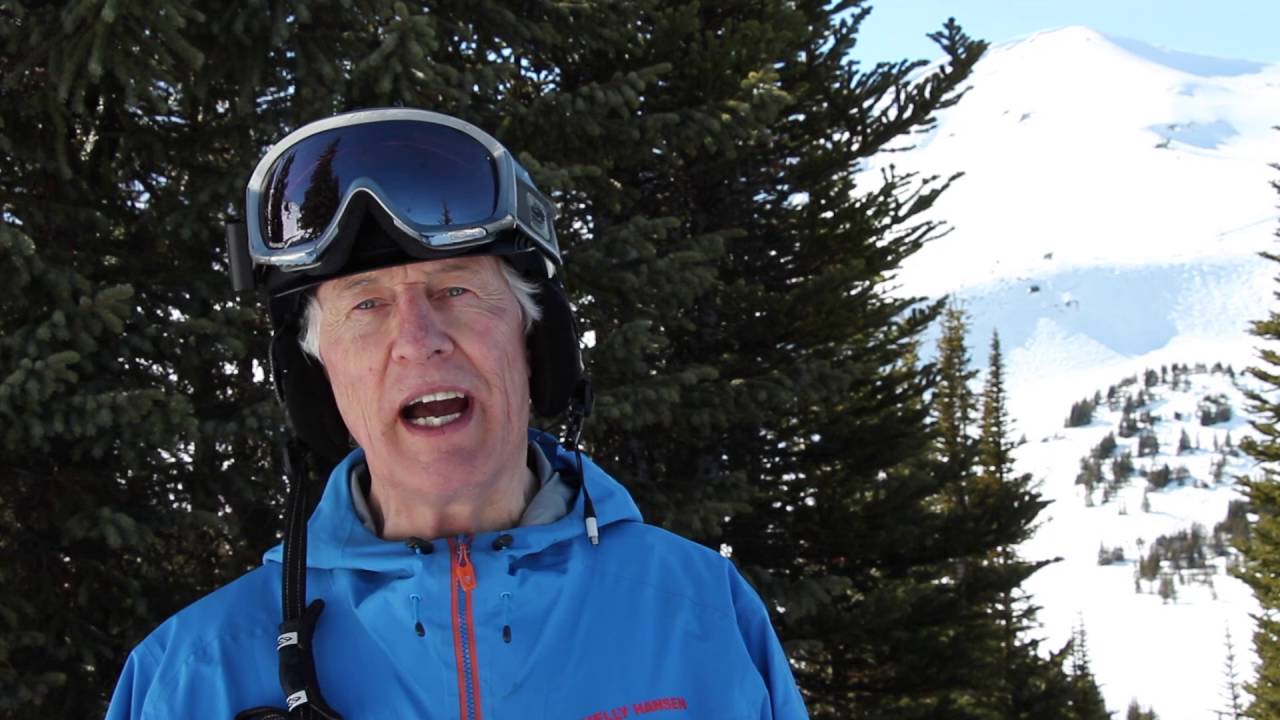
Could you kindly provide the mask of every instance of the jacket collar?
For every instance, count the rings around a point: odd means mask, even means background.
[[[333,469],[326,484],[324,493],[308,524],[307,565],[317,569],[346,569],[411,574],[416,564],[414,553],[401,541],[382,540],[362,524],[354,508],[350,478],[353,468],[364,462],[364,451],[358,447]],[[582,492],[577,492],[569,512],[554,522],[480,534],[473,538],[473,552],[488,552],[495,538],[505,533],[513,537],[506,552],[515,557],[539,552],[548,547],[585,534]],[[604,542],[604,529],[613,523],[642,521],[641,514],[627,491],[584,454],[581,458],[583,479],[593,502]],[[549,462],[551,471],[573,483],[578,474],[576,453],[562,448],[552,434],[530,429],[528,439],[536,444]],[[264,562],[282,563],[282,546],[277,545],[264,554]],[[431,540],[438,551],[445,548],[446,539]]]
[[[570,484],[554,471],[541,448],[536,442],[530,440],[527,455],[531,481],[535,482],[538,489],[522,513],[518,526],[545,524],[559,519],[572,509],[578,487]],[[377,534],[376,524],[367,496],[370,481],[367,463],[356,462],[351,465],[349,473],[350,493],[353,508],[358,519],[364,527]]]

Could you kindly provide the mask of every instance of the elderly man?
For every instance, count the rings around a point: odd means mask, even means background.
[[[415,109],[358,111],[313,123],[288,136],[265,156],[249,182],[245,224],[229,229],[232,272],[238,288],[266,287],[273,326],[273,378],[297,436],[316,457],[335,463],[315,515],[303,526],[300,495],[291,499],[287,540],[259,568],[192,605],[163,624],[131,654],[110,706],[109,718],[597,718],[613,720],[658,711],[671,718],[801,718],[807,715],[763,604],[728,561],[712,551],[645,524],[625,489],[578,452],[528,427],[531,406],[548,416],[568,409],[574,437],[589,404],[570,306],[562,287],[553,208],[506,149],[489,135],[455,118]]]

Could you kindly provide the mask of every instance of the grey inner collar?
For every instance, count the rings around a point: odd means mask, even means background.
[[[575,499],[575,489],[563,480],[554,470],[540,447],[535,442],[530,442],[527,459],[529,469],[540,488],[525,509],[519,522],[519,527],[547,524],[557,521],[569,512]],[[367,465],[363,462],[353,466],[349,477],[353,510],[363,526],[375,535],[380,535],[367,500],[371,480]]]

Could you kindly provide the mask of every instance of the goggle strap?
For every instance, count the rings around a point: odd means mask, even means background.
[[[226,223],[225,235],[228,251],[229,265],[228,269],[234,292],[239,293],[254,290],[256,286],[252,260],[249,253],[247,224],[242,221],[230,221]]]
[[[553,203],[533,186],[518,179],[515,184],[516,196],[515,218],[518,226],[541,244],[545,253],[559,260],[559,248],[554,229],[554,222],[557,212]]]

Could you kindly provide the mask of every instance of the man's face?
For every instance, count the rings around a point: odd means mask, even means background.
[[[524,465],[529,396],[529,373],[519,305],[495,257],[484,256],[422,262],[327,281],[316,290],[321,310],[319,348],[343,421],[366,455],[375,482],[447,495],[482,494]]]

